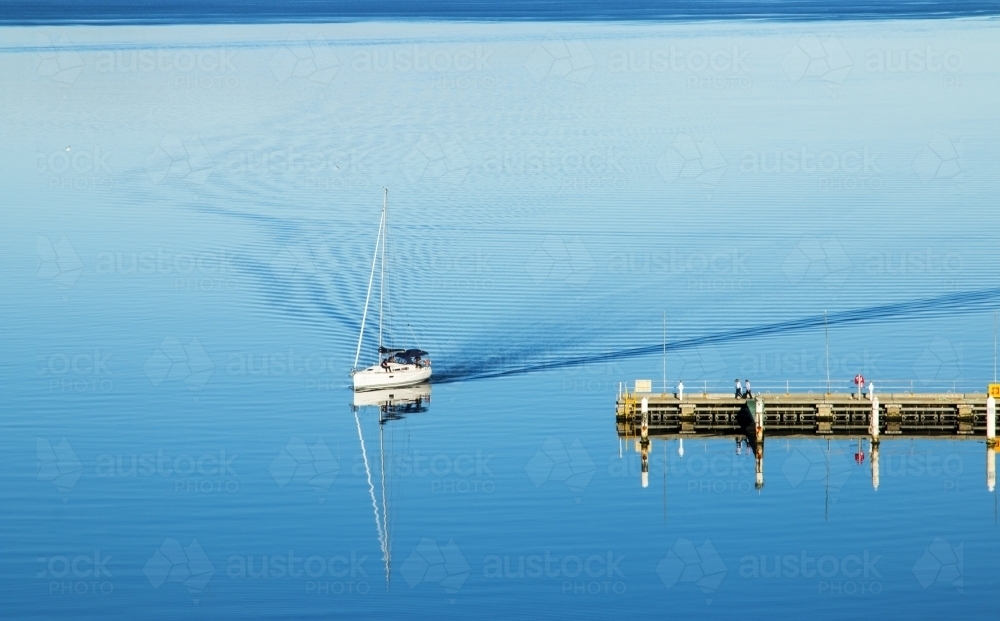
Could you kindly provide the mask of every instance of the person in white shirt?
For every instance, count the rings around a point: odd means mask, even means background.
[[[742,387],[740,380],[736,379],[735,382],[735,398],[742,398],[744,395]]]

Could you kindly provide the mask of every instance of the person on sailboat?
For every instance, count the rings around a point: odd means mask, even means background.
[[[383,359],[380,365],[386,372],[390,372],[391,371],[390,366],[390,362],[388,357],[384,358],[386,359]]]

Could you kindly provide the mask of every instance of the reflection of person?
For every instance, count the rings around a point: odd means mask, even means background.
[[[748,398],[753,398],[750,381],[751,380],[747,379],[745,381],[745,392],[744,396]]]
[[[735,382],[735,398],[739,398],[743,397],[743,392],[740,380],[736,379]]]

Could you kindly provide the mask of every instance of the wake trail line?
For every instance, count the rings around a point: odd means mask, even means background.
[[[838,325],[880,323],[888,320],[955,315],[995,308],[1000,295],[1000,288],[990,288],[829,313],[826,317],[826,323],[831,326]],[[504,361],[522,360],[527,356],[515,353],[488,357],[475,363],[475,369],[468,365],[453,366],[434,376],[434,383],[448,383],[462,380],[501,377],[640,357],[662,353],[663,343],[648,345],[594,354],[579,355],[552,360],[521,364],[508,364]],[[824,326],[824,316],[820,314],[791,320],[748,327],[668,342],[666,346],[667,351],[679,351],[710,344],[727,343],[818,328]]]

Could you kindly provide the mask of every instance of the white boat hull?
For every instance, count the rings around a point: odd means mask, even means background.
[[[355,391],[371,390],[412,385],[427,381],[431,376],[432,370],[430,366],[419,366],[411,364],[402,364],[390,363],[388,370],[379,365],[377,365],[356,371],[353,375],[353,386]]]

